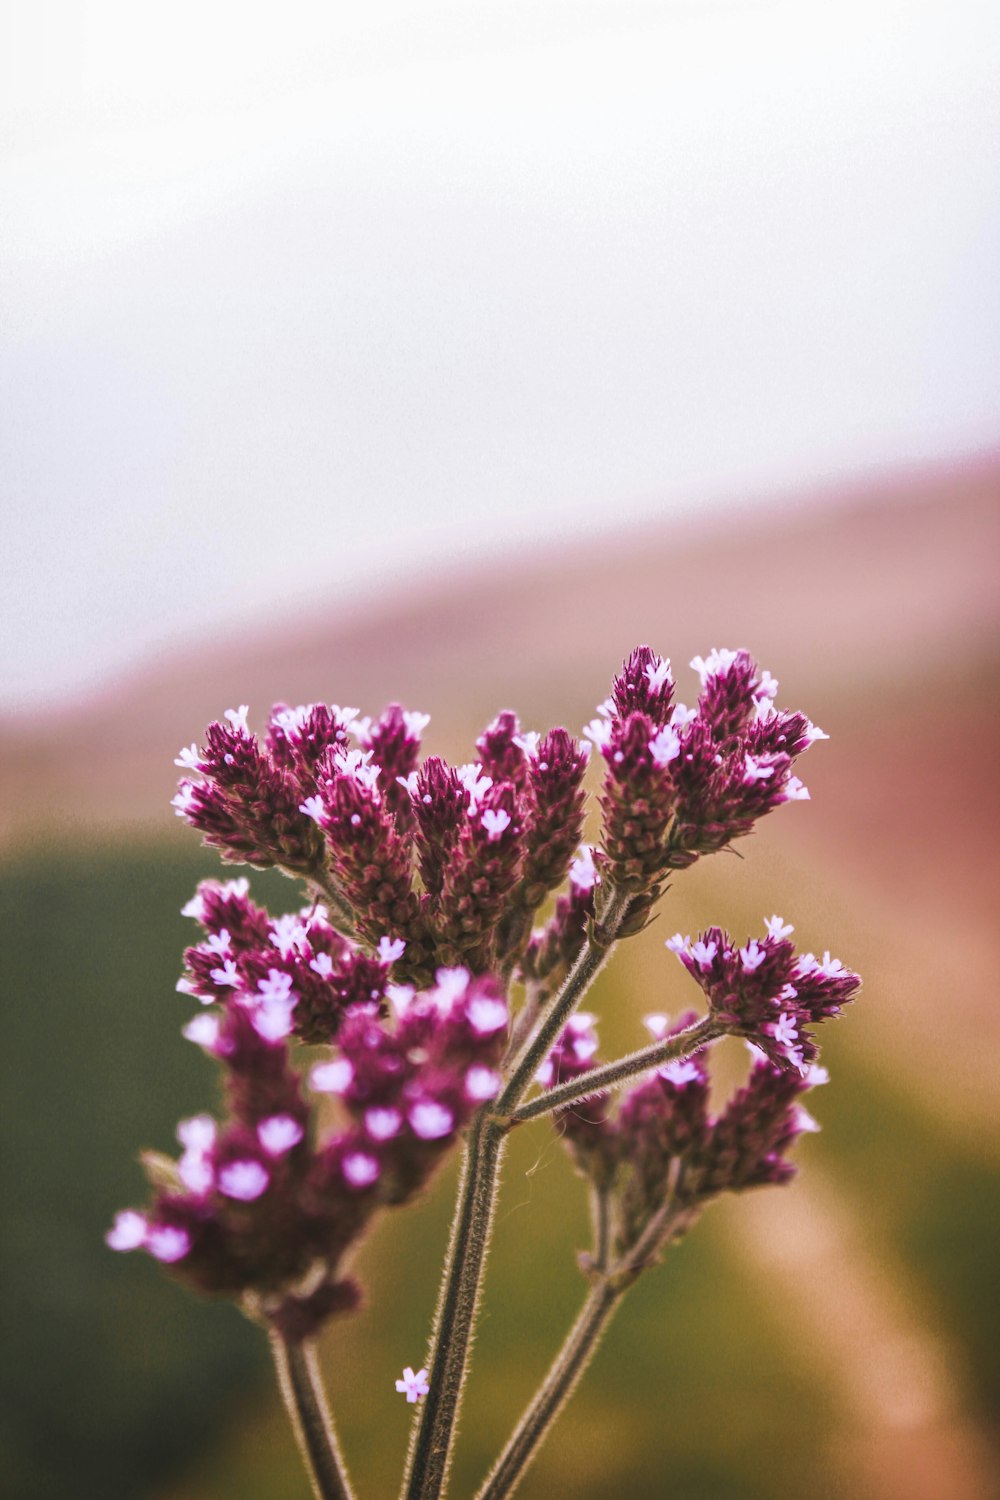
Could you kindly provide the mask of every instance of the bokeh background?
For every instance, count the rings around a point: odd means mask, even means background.
[[[376,711],[391,698],[432,713],[427,748],[461,759],[500,705],[531,727],[581,727],[628,648],[644,639],[669,656],[690,698],[689,657],[714,645],[747,645],[830,737],[804,763],[812,801],[780,810],[750,840],[679,877],[651,931],[623,948],[595,996],[606,1049],[635,1045],[646,1010],[681,1010],[692,997],[663,937],[718,921],[742,935],[775,910],[865,975],[866,994],[824,1046],[834,1082],[815,1101],[824,1132],[801,1143],[796,1184],[719,1205],[631,1296],[522,1494],[651,1500],[993,1500],[1000,1491],[996,1130],[1000,474],[999,22],[989,4],[567,3],[335,7],[52,3],[6,12],[0,57],[3,451],[0,828],[3,1000],[3,1345],[0,1492],[14,1500],[307,1500],[258,1334],[227,1307],[195,1303],[142,1258],[109,1255],[101,1238],[115,1208],[143,1197],[137,1147],[171,1148],[175,1121],[214,1098],[213,1069],[177,1034],[189,1011],[173,990],[188,926],[178,909],[216,863],[172,817],[173,755],[227,706],[324,698]],[[544,1124],[513,1141],[454,1490],[470,1495],[572,1318],[583,1291],[574,1260],[587,1235],[583,1192]],[[394,1494],[409,1416],[391,1382],[423,1350],[455,1183],[444,1173],[424,1203],[382,1223],[360,1258],[369,1305],[324,1340],[330,1392],[361,1494]],[[297,904],[288,881],[253,879],[277,911]]]

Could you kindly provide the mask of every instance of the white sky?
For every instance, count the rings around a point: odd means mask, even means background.
[[[1000,9],[993,0],[656,4],[491,0],[440,3],[136,5],[135,0],[38,0],[5,7],[0,23],[0,481],[2,492],[0,707],[19,710],[84,690],[181,635],[381,588],[402,588],[413,571],[548,539],[878,466],[970,451],[1000,442]]]

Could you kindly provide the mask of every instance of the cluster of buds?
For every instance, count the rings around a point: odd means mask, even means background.
[[[394,977],[427,985],[439,967],[461,964],[478,973],[513,966],[528,945],[532,914],[565,878],[580,843],[584,814],[583,780],[590,751],[562,729],[522,735],[516,716],[506,711],[479,737],[479,759],[457,767],[433,755],[420,763],[420,740],[429,718],[392,704],[377,721],[358,718],[357,710],[317,705],[273,709],[263,745],[248,727],[246,709],[232,710],[206,730],[205,747],[189,746],[177,760],[190,774],[182,780],[173,805],[228,861],[279,867],[308,879],[329,903],[338,925],[373,948],[382,938],[406,945]]]
[[[681,1237],[708,1202],[722,1193],[790,1181],[796,1170],[786,1153],[802,1133],[820,1129],[799,1101],[805,1093],[827,1080],[826,1071],[814,1063],[801,1069],[777,1065],[751,1044],[755,1057],[749,1079],[716,1116],[709,1111],[708,1048],[667,1063],[626,1090],[616,1110],[608,1093],[597,1093],[557,1112],[558,1129],[576,1165],[609,1207],[612,1227],[609,1252],[630,1277],[654,1263],[663,1247]],[[591,1067],[598,1045],[591,1017],[577,1017],[564,1033],[539,1081],[552,1085]],[[656,1042],[683,1032],[696,1019],[693,1012],[681,1016],[672,1028],[666,1016],[650,1015],[645,1023]]]
[[[270,1020],[252,991],[231,988],[184,1030],[222,1064],[229,1117],[220,1125],[208,1114],[180,1122],[177,1135],[184,1150],[177,1161],[147,1152],[145,1162],[154,1192],[149,1209],[122,1211],[107,1238],[114,1250],[145,1249],[199,1291],[230,1296],[295,1339],[304,1337],[329,1316],[355,1306],[359,1288],[344,1272],[345,1258],[379,1207],[405,1203],[420,1189],[471,1117],[500,1088],[499,1061],[507,1034],[507,1005],[493,981],[457,969],[440,971],[435,987],[419,993],[407,986],[388,985],[389,1015],[383,1015],[378,999],[356,1000],[342,1012],[336,1056],[311,1068],[308,1092],[291,1064],[287,1034]],[[203,886],[195,902],[206,925],[239,908],[247,918],[244,935],[261,926],[260,909],[250,910],[243,892]],[[324,1132],[319,1116],[324,1095],[339,1098],[338,1125]]]
[[[808,799],[808,791],[792,772],[796,757],[824,734],[801,715],[777,710],[773,701],[779,685],[769,672],[760,670],[748,651],[713,650],[707,658],[695,657],[691,664],[700,676],[701,689],[696,708],[677,702],[669,662],[642,645],[633,652],[585,734],[601,751],[607,766],[601,801],[604,812],[604,847],[608,875],[615,886],[635,893],[631,916],[633,926],[640,925],[671,870],[685,868],[703,854],[717,851],[751,830],[756,820],[787,801]]]
[[[820,961],[811,952],[799,956],[789,938],[794,928],[777,915],[765,919],[766,937],[749,939],[742,948],[725,931],[713,927],[700,934],[695,942],[678,932],[666,942],[705,993],[712,1014],[730,1033],[744,1036],[778,1068],[792,1066],[801,1070],[816,1059],[817,1047],[807,1027],[837,1014],[860,991],[860,978],[827,952]]]
[[[306,1043],[329,1043],[334,1039],[344,1014],[352,1005],[374,1003],[384,1007],[392,964],[406,951],[404,942],[384,935],[371,956],[332,926],[327,909],[317,902],[295,914],[275,918],[251,900],[246,879],[221,883],[205,880],[182,912],[198,921],[206,937],[185,951],[185,971],[176,988],[199,999],[206,1006],[233,1001],[246,1009],[255,1028],[266,1040],[277,1041],[291,1035]],[[192,1023],[196,1040],[208,1034],[210,1017],[201,1014]]]
[[[205,747],[189,746],[178,758],[186,770],[174,806],[227,860],[280,867],[305,878],[327,899],[337,925],[373,948],[383,937],[406,944],[394,978],[426,985],[440,966],[460,965],[540,981],[559,972],[561,960],[593,916],[593,892],[600,876],[606,889],[630,894],[630,911],[621,936],[642,926],[667,874],[749,832],[758,817],[809,792],[792,772],[796,757],[823,734],[802,715],[775,709],[776,681],[744,651],[716,650],[691,662],[702,682],[696,708],[677,703],[669,662],[642,645],[631,654],[580,743],[561,727],[542,735],[522,731],[515,714],[505,710],[478,738],[475,760],[456,767],[437,756],[419,759],[427,716],[392,705],[375,722],[337,705],[275,706],[262,744],[248,727],[246,709],[232,710],[206,730]],[[585,814],[584,780],[591,743],[599,748],[607,765],[602,792],[603,831],[595,866],[578,855]],[[557,904],[550,931],[532,934],[531,917],[570,876],[570,893]]]

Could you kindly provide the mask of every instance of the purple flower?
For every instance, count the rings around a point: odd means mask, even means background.
[[[696,943],[669,941],[669,945],[705,993],[712,1011],[730,1030],[751,1039],[776,1066],[803,1068],[815,1059],[817,1048],[807,1028],[837,1014],[860,990],[860,978],[827,952],[820,961],[813,954],[797,955],[787,936],[793,929],[778,917],[767,919],[767,934],[763,939],[753,938],[741,949],[727,933],[714,927],[701,935]]]

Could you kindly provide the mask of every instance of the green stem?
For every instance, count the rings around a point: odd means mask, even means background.
[[[711,1016],[707,1016],[673,1036],[639,1050],[611,1063],[594,1068],[546,1091],[531,1100],[512,1109],[506,1119],[509,1124],[516,1124],[539,1117],[668,1062],[686,1057],[726,1033],[726,1026]],[[496,1114],[501,1115],[502,1097],[496,1104]]]
[[[400,1500],[437,1500],[446,1487],[456,1424],[465,1383],[497,1191],[499,1168],[511,1112],[516,1108],[563,1025],[608,958],[633,898],[629,892],[613,892],[600,921],[586,938],[561,990],[556,994],[537,1029],[518,1053],[504,1089],[489,1115],[484,1112],[474,1124],[466,1148],[462,1179],[428,1361],[429,1389],[410,1447]]]
[[[626,1288],[615,1285],[610,1277],[602,1277],[590,1290],[573,1327],[475,1500],[499,1500],[512,1494],[571,1395],[591,1359]]]
[[[291,1342],[272,1327],[269,1337],[279,1385],[316,1500],[353,1500],[353,1494],[325,1398],[314,1341]]]
[[[587,937],[562,987],[546,1011],[540,1024],[518,1054],[508,1081],[494,1108],[495,1115],[513,1114],[570,1015],[611,955],[617,935],[627,915],[632,896],[629,892],[615,892],[595,931]]]
[[[428,1360],[430,1386],[411,1443],[402,1492],[403,1500],[437,1500],[447,1481],[452,1445],[465,1381],[486,1256],[489,1244],[502,1152],[507,1131],[481,1114],[472,1127],[465,1149],[462,1178]]]
[[[670,1199],[649,1222],[641,1236],[611,1269],[607,1267],[606,1223],[599,1218],[595,1227],[595,1247],[592,1264],[597,1274],[574,1325],[475,1500],[505,1500],[513,1494],[589,1364],[623,1296],[654,1259],[658,1251],[691,1216]],[[594,1205],[599,1214],[601,1202],[599,1197]]]

